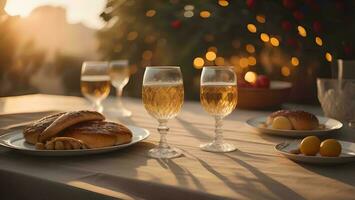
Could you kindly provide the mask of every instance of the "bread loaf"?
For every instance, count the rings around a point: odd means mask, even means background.
[[[316,116],[310,113],[303,111],[280,110],[275,112],[270,115],[269,116],[267,120],[267,125],[274,126],[275,118],[282,116],[283,117],[287,118],[291,125],[293,130],[313,130],[318,128],[319,126],[319,122]],[[289,127],[287,126],[279,126],[281,127]],[[275,126],[275,127],[279,127],[277,126]]]

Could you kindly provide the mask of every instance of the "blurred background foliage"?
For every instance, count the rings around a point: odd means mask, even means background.
[[[329,77],[331,64],[338,58],[354,59],[355,11],[354,7],[355,1],[349,0],[277,0],[267,1],[245,0],[238,1],[230,0],[171,0],[167,1],[157,0],[107,0],[106,6],[102,12],[101,17],[105,24],[99,31],[87,27],[81,23],[69,24],[66,19],[66,11],[64,7],[42,6],[37,8],[26,18],[9,16],[4,10],[7,0],[0,0],[0,96],[18,95],[38,92],[51,94],[80,95],[80,75],[81,63],[85,60],[107,60],[128,59],[132,69],[132,77],[124,92],[128,96],[140,97],[142,80],[145,67],[151,65],[178,65],[182,67],[184,79],[186,98],[197,100],[199,96],[199,77],[202,67],[208,65],[233,65],[241,80],[246,72],[265,74],[273,80],[282,80],[295,83],[292,93],[292,101],[311,103],[316,101],[315,77]]]

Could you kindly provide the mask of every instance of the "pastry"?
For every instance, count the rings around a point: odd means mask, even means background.
[[[75,138],[79,140],[86,144],[88,148],[99,148],[116,145],[128,143],[132,140],[132,134],[130,130],[126,127],[120,124],[115,123],[111,122],[99,121],[92,121],[88,122],[83,122],[70,127],[63,131],[59,136]]]
[[[44,131],[39,134],[38,138],[38,142],[44,143],[46,141],[55,136],[60,132],[65,129],[75,124],[86,121],[99,120],[104,120],[105,118],[103,115],[97,112],[93,111],[74,111],[72,112],[68,112],[60,116],[51,123]]]
[[[62,113],[59,113],[47,116],[40,119],[36,121],[30,125],[25,128],[23,132],[26,142],[32,144],[36,144],[38,139],[39,134],[41,133],[51,124],[60,116],[64,114],[64,112],[60,112]]]
[[[267,125],[274,127],[281,127],[281,129],[288,129],[290,128],[288,122],[290,122],[290,124],[294,130],[311,130],[318,129],[319,127],[319,122],[316,116],[310,113],[303,111],[297,111],[282,110],[275,112],[270,115],[267,120]],[[281,121],[278,117],[284,117]],[[273,124],[275,123],[279,123],[281,122],[281,124]],[[283,119],[285,118],[289,119],[287,120]]]

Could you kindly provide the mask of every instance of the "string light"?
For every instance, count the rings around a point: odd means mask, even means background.
[[[294,66],[298,66],[299,64],[299,59],[296,57],[292,57],[291,60],[291,64]]]
[[[215,60],[215,64],[219,66],[223,66],[225,63],[224,58],[222,57],[217,57]]]
[[[247,28],[251,33],[256,33],[257,31],[257,29],[255,25],[253,24],[249,24],[248,23]]]
[[[257,14],[256,19],[259,23],[265,23],[266,21],[265,16],[263,15],[258,15]]]
[[[332,55],[328,52],[326,52],[325,57],[328,62],[332,62]]]
[[[197,69],[201,69],[203,67],[204,63],[204,62],[203,58],[199,57],[196,57],[193,61],[194,67]]]
[[[205,18],[209,18],[211,15],[212,14],[208,11],[201,11],[200,13],[200,17]]]
[[[219,0],[218,3],[219,5],[225,7],[229,5],[229,2],[226,0]]]
[[[270,42],[273,46],[279,46],[279,40],[277,38],[273,37],[271,37]]]
[[[245,74],[244,78],[247,82],[251,83],[255,83],[257,78],[257,74],[255,72],[249,71]]]
[[[268,42],[269,40],[269,35],[265,33],[261,33],[260,35],[260,39],[264,42]]]
[[[216,58],[216,53],[212,51],[208,51],[205,56],[207,60],[212,61],[214,61]]]
[[[323,42],[321,38],[317,36],[315,39],[315,43],[320,46],[324,45],[323,44]]]
[[[283,66],[281,69],[281,74],[286,77],[290,76],[291,72],[289,68],[287,66]]]
[[[251,44],[247,44],[246,47],[246,51],[249,53],[254,53],[255,51],[255,47]]]
[[[150,11],[149,9],[146,13],[146,16],[149,17],[153,17],[156,13],[156,11],[152,9]]]
[[[299,35],[303,37],[306,37],[307,35],[306,29],[302,26],[298,25],[300,26],[297,27]]]
[[[253,56],[249,56],[248,59],[248,64],[251,66],[255,66],[256,64],[256,58]]]

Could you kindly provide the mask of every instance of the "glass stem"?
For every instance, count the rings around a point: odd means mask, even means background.
[[[215,144],[217,144],[218,145],[223,143],[223,132],[222,128],[223,122],[223,118],[219,116],[215,116],[215,136],[214,140]]]
[[[167,141],[166,136],[169,130],[169,128],[167,126],[167,120],[159,120],[159,125],[157,129],[160,134],[160,137],[159,148],[163,148],[165,149],[169,147]]]
[[[122,87],[119,87],[116,89],[117,103],[118,108],[122,108],[123,104],[122,103],[122,94],[123,90]]]

